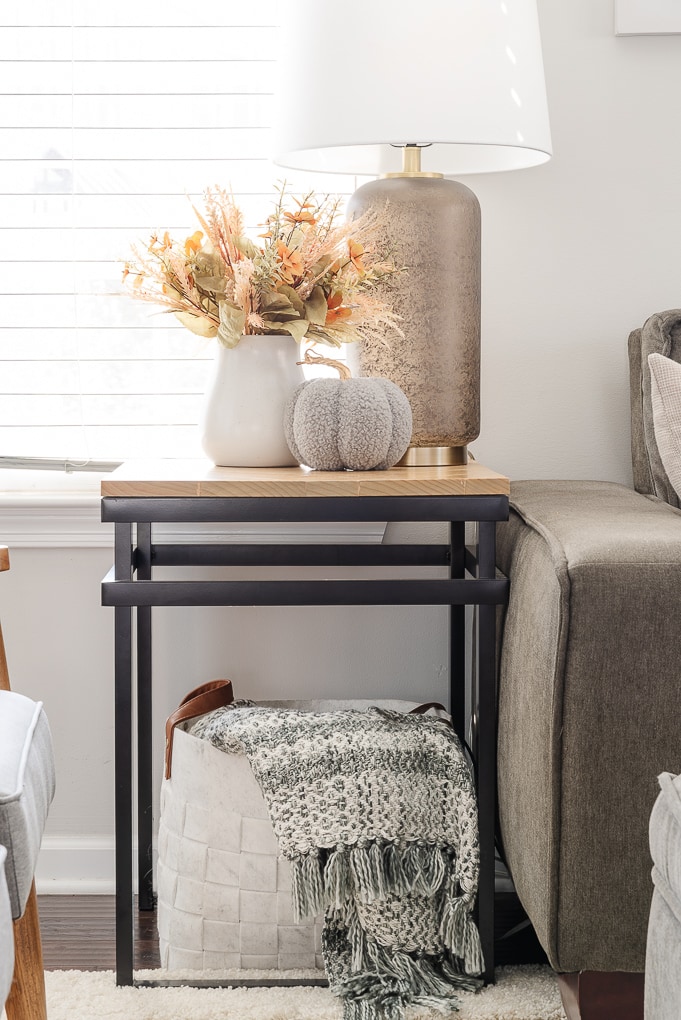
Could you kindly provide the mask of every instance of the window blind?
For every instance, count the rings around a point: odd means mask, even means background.
[[[195,6],[179,0],[120,0],[114,5],[89,0],[34,0],[24,5],[0,4],[0,455],[84,460],[200,456],[196,425],[215,341],[200,340],[159,309],[124,296],[121,285],[122,264],[133,242],[145,242],[153,230],[165,230],[182,239],[199,227],[190,206],[210,184],[231,187],[253,233],[272,209],[275,182],[286,177],[294,194],[309,188],[349,195],[357,182],[349,176],[291,174],[269,163],[278,6],[275,0],[204,0]]]

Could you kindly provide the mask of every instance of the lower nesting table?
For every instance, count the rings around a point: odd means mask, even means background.
[[[115,834],[116,856],[116,976],[118,985],[133,985],[133,839],[135,832],[133,777],[136,771],[139,909],[154,909],[152,861],[153,799],[151,612],[153,606],[444,605],[450,607],[450,709],[457,733],[464,738],[466,726],[466,675],[470,677],[469,701],[481,847],[478,916],[487,982],[494,977],[494,843],[496,796],[496,607],[507,600],[507,581],[495,577],[495,525],[508,517],[509,479],[474,462],[458,467],[417,467],[368,472],[316,472],[303,468],[217,468],[204,461],[162,461],[124,464],[102,483],[102,520],[115,524],[114,565],[102,584],[102,603],[115,609]],[[156,541],[151,526],[159,523],[352,522],[447,522],[449,535],[443,544],[292,544],[237,542],[185,543]],[[328,567],[330,576],[305,580],[156,580],[152,571],[156,566]],[[331,567],[395,567],[391,578],[334,579]],[[418,578],[400,576],[399,567],[447,567],[448,577]],[[467,660],[465,605],[478,606],[471,665]],[[466,544],[465,523],[476,525],[474,540]],[[133,607],[136,614],[136,633],[133,641]]]

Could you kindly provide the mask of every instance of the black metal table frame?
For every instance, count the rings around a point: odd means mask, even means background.
[[[115,524],[114,566],[102,582],[102,604],[115,608],[115,792],[116,980],[119,985],[133,985],[133,840],[134,832],[133,763],[137,765],[138,906],[141,910],[154,908],[152,852],[152,700],[151,607],[160,606],[444,605],[450,607],[450,708],[457,733],[464,737],[466,721],[466,647],[465,606],[478,606],[471,698],[472,742],[478,800],[480,841],[480,878],[477,910],[487,982],[494,977],[494,847],[496,796],[496,607],[506,601],[508,581],[495,578],[495,522],[508,519],[508,496],[491,495],[293,497],[103,497],[101,520]],[[335,545],[329,544],[195,544],[157,543],[152,540],[152,523],[332,522],[336,521],[449,522],[450,532],[448,544]],[[448,566],[449,578],[262,580],[153,580],[154,566],[379,566],[383,567]],[[466,546],[465,522],[477,523],[477,542]],[[133,737],[133,695],[137,714],[137,735]],[[133,606],[136,610],[136,640],[133,648]],[[133,652],[136,657],[136,683],[133,687]]]

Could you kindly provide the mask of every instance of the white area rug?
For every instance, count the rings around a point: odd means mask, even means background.
[[[341,1004],[325,988],[258,988],[244,989],[148,988],[117,988],[112,972],[59,971],[46,973],[49,1020],[341,1020]],[[536,966],[498,968],[497,983],[484,989],[478,994],[462,993],[460,1011],[451,1015],[454,1020],[565,1020],[555,979],[549,968]],[[413,1010],[409,1014],[410,1019],[437,1017],[442,1020],[442,1015]]]

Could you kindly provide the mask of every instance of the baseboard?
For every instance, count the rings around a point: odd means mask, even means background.
[[[91,835],[75,837],[67,836],[44,836],[36,870],[36,888],[39,895],[113,895],[115,891],[115,861],[113,837]]]

